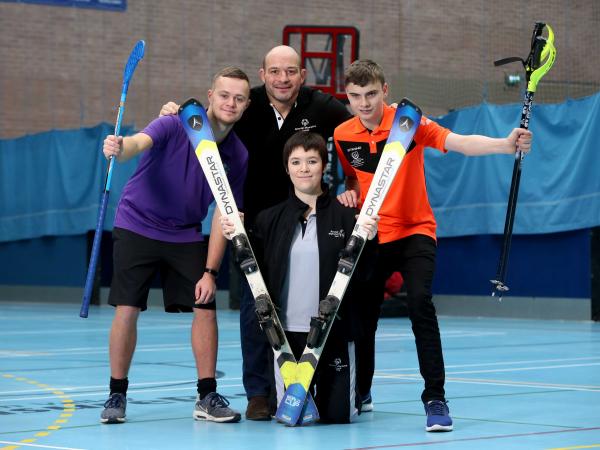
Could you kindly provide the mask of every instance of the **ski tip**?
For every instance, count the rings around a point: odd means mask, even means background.
[[[422,111],[421,108],[414,103],[409,99],[405,97],[398,103],[398,108],[402,107],[407,106],[411,107],[417,111],[419,115],[422,115]]]
[[[178,111],[179,115],[186,107],[188,107],[192,105],[198,107],[203,107],[202,103],[198,101],[198,100],[194,98],[191,98],[189,99],[181,105]]]

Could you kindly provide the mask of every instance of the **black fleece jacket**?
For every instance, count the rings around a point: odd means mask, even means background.
[[[283,146],[291,135],[301,130],[315,132],[319,134],[326,140],[333,135],[334,129],[352,116],[343,103],[330,95],[304,86],[300,90],[295,105],[286,117],[281,129],[278,128],[276,117],[267,95],[265,85],[250,89],[251,104],[234,127],[235,132],[247,148],[249,157],[247,174],[244,193],[244,201],[245,225],[247,230],[252,229],[255,217],[261,211],[286,200],[291,185],[283,163]]]
[[[252,236],[252,244],[268,289],[276,306],[280,304],[279,297],[283,288],[289,262],[289,256],[295,229],[309,207],[292,193],[286,201],[263,211],[257,216]],[[319,299],[314,299],[315,303],[325,298],[335,275],[340,253],[351,234],[355,223],[356,210],[342,205],[326,191],[317,199],[316,212],[317,238],[319,250],[319,273],[314,275],[319,277]],[[361,267],[360,261],[349,287],[346,292],[338,313],[341,320],[336,320],[331,332],[330,339],[341,338],[350,341],[355,340],[358,336],[360,328],[358,324],[357,309],[352,287],[360,277]]]

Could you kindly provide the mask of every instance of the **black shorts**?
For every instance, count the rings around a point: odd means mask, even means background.
[[[216,310],[216,302],[195,305],[195,285],[203,275],[207,256],[207,242],[173,243],[150,239],[122,228],[113,228],[113,274],[108,303],[113,306],[122,305],[139,307],[142,311],[146,310],[149,290],[156,273],[160,273],[165,312],[190,312],[195,308]]]

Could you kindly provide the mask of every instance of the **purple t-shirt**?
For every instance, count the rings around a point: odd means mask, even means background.
[[[114,226],[126,229],[152,239],[175,243],[203,241],[201,222],[206,216],[209,205],[214,199],[196,156],[177,115],[158,117],[142,131],[152,139],[154,145],[142,154],[137,169],[125,186],[117,209]],[[241,208],[243,186],[247,172],[248,154],[246,148],[232,130],[218,146],[237,205]]]

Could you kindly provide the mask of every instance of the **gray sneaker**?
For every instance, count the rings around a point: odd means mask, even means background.
[[[109,396],[108,400],[104,403],[104,409],[101,414],[101,422],[103,423],[110,424],[121,423],[125,422],[126,413],[125,415],[127,401],[125,395],[120,393],[114,393]]]
[[[198,394],[193,415],[194,420],[204,420],[223,423],[228,423],[239,422],[242,414],[228,407],[230,403],[227,399],[216,392],[213,392],[204,397],[201,401]]]

